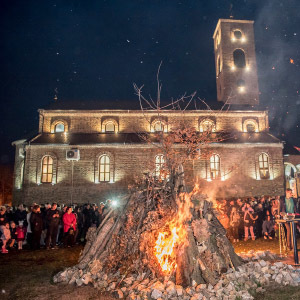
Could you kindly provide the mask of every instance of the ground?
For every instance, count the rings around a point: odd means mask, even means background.
[[[110,300],[114,299],[108,295],[99,294],[99,292],[91,286],[87,286],[79,288],[71,285],[53,284],[52,279],[53,275],[64,268],[76,264],[81,250],[83,246],[77,246],[72,248],[53,250],[40,250],[35,252],[25,250],[19,251],[12,251],[8,254],[4,254],[0,255],[0,289],[2,293],[0,299],[24,299],[70,299],[74,300],[79,299],[89,299]],[[265,293],[256,295],[255,299],[260,300],[273,299],[271,300],[300,299],[300,291],[298,287],[289,287],[279,288],[275,286],[267,289]],[[255,241],[241,242],[234,245],[237,252],[253,250],[270,250],[274,252],[279,252],[277,240],[269,241],[259,239]]]

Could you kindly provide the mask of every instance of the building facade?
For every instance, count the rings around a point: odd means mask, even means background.
[[[164,163],[165,159],[159,148],[142,140],[139,133],[170,132],[181,122],[196,129],[200,135],[210,130],[212,135],[226,135],[225,139],[204,145],[200,152],[209,149],[209,155],[189,160],[184,164],[184,174],[188,185],[198,182],[209,197],[243,197],[267,195],[278,195],[284,193],[283,143],[269,133],[268,112],[257,108],[259,100],[254,42],[253,21],[219,20],[214,36],[214,43],[216,62],[218,100],[231,105],[230,110],[188,110],[183,113],[178,111],[160,111],[159,118],[156,111],[124,110],[39,110],[39,132],[33,139],[14,141],[16,149],[14,177],[14,203],[46,202],[75,203],[96,202],[115,197],[127,190],[128,186],[147,173],[157,173]]]

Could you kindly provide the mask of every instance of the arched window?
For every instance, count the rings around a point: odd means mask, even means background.
[[[42,171],[41,182],[44,183],[52,183],[53,171],[53,159],[51,156],[47,155],[48,156],[44,156],[42,160]]]
[[[57,123],[55,126],[55,133],[65,132],[63,131],[65,131],[65,127],[63,123]]]
[[[201,121],[200,126],[200,132],[214,132],[215,130],[215,122],[212,120],[209,119]]]
[[[233,58],[235,67],[240,68],[244,68],[246,65],[245,53],[244,52],[242,49],[236,49],[233,53]]]
[[[255,125],[252,123],[248,123],[246,126],[246,131],[250,133],[253,132],[255,132]]]
[[[165,159],[163,155],[161,154],[157,155],[156,154],[155,161],[155,176],[158,177],[163,177],[161,173],[164,168],[165,164]]]
[[[115,126],[113,122],[107,122],[105,126],[105,132],[115,132]]]
[[[108,155],[102,155],[99,160],[99,181],[102,182],[109,182],[110,180],[110,159]]]
[[[243,122],[243,131],[246,132],[252,133],[253,132],[259,132],[258,124],[256,120],[252,119],[248,119]]]
[[[160,121],[156,121],[158,122],[155,122],[153,126],[154,132],[160,132],[164,131],[164,127],[162,122]]]
[[[259,156],[258,160],[259,164],[259,170],[260,178],[263,179],[268,179],[270,178],[269,165],[269,156],[265,153],[261,153]]]
[[[24,176],[24,161],[22,161],[20,165],[20,179],[19,188],[22,188],[23,184]]]
[[[217,76],[221,73],[222,69],[222,64],[220,56],[218,56],[217,61]]]
[[[216,39],[217,47],[220,43],[221,39],[220,29],[217,33]]]
[[[219,155],[215,154],[213,154],[210,158],[210,178],[212,179],[216,179],[220,178],[220,159]]]
[[[234,30],[233,34],[235,39],[240,40],[242,37],[242,32],[239,30]]]

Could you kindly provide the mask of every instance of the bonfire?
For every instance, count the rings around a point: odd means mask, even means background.
[[[126,282],[126,278],[140,278],[152,280],[171,280],[176,284],[184,287],[197,284],[204,283],[215,285],[221,275],[229,269],[238,267],[242,263],[242,259],[236,255],[232,246],[226,235],[226,231],[215,216],[212,204],[201,194],[197,183],[191,192],[178,191],[175,195],[161,181],[153,180],[146,180],[144,184],[132,189],[130,196],[123,197],[122,204],[117,208],[110,208],[99,228],[90,228],[86,245],[80,258],[78,265],[74,268],[73,281],[85,274],[97,274],[97,281],[101,283],[103,278],[116,282],[115,288],[121,288]]]
[[[185,95],[164,107],[172,110],[179,107],[181,103],[188,102],[183,110],[178,109],[182,114],[181,121],[166,134],[164,130],[153,133],[139,133],[140,138],[154,147],[164,156],[164,166],[160,166],[160,170],[149,171],[144,178],[129,189],[129,194],[120,199],[118,208],[111,207],[107,212],[104,219],[98,228],[90,228],[87,235],[87,242],[77,265],[55,276],[55,282],[83,283],[92,282],[96,288],[107,290],[115,290],[130,285],[134,280],[163,281],[167,280],[183,287],[205,284],[216,285],[221,275],[231,268],[236,268],[242,264],[242,259],[236,255],[230,242],[227,238],[225,230],[216,217],[213,208],[213,199],[208,200],[204,195],[200,185],[195,183],[189,185],[185,183],[184,164],[209,154],[208,144],[222,140],[225,136],[217,136],[208,131],[200,133],[184,119],[184,110],[194,100],[195,92],[189,96]],[[142,89],[134,85],[142,110],[150,109],[157,112],[157,117],[162,129],[165,123],[160,104],[160,94],[161,86],[157,72],[158,94],[156,104],[142,96]],[[151,119],[147,120],[151,124]]]

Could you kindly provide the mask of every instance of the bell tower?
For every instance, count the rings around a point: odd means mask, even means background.
[[[237,105],[250,105],[254,106],[259,104],[259,95],[256,60],[254,38],[253,21],[228,19],[219,19],[213,36],[214,42],[215,61],[216,69],[217,97],[218,100],[228,104]]]

